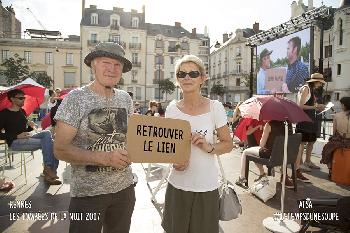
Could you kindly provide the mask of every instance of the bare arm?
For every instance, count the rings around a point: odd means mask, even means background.
[[[228,153],[233,149],[233,143],[230,134],[229,129],[227,125],[225,125],[220,128],[217,129],[217,131],[219,142],[214,142],[214,144],[209,143],[199,134],[192,134],[191,140],[193,144],[197,146],[206,152],[213,154],[219,155],[223,154]]]
[[[263,131],[262,137],[260,141],[260,145],[258,146],[263,147],[267,144],[266,143],[268,138],[271,131],[271,127],[269,123],[266,123]]]
[[[262,127],[262,125],[258,125],[254,127],[250,126],[248,128],[246,132],[247,135],[249,135],[255,132],[257,129]]]
[[[61,121],[58,121],[55,130],[54,154],[57,159],[76,164],[96,165],[105,166],[110,166],[118,168],[122,168],[130,164],[130,160],[125,150],[119,149],[111,152],[93,151],[85,150],[73,145],[72,142],[77,133],[77,129],[72,126]]]

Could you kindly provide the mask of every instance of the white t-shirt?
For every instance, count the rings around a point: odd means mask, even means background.
[[[169,183],[178,189],[195,192],[205,192],[214,190],[219,187],[218,178],[218,169],[216,163],[216,159],[215,155],[207,153],[196,146],[191,145],[191,152],[189,166],[183,171],[177,171],[172,169],[169,179]],[[215,128],[213,121],[218,129],[226,125],[227,121],[225,110],[221,102],[212,100],[213,102],[213,113],[208,112],[203,114],[193,116],[182,112],[178,108],[175,104],[171,104],[166,108],[165,117],[170,118],[186,120],[191,124],[191,132],[196,132],[205,135],[206,142],[213,143],[213,131]],[[214,117],[214,120],[211,118]]]

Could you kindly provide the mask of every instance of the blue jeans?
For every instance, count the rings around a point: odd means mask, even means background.
[[[42,149],[43,159],[44,165],[49,167],[55,171],[57,170],[59,164],[59,160],[56,159],[53,153],[53,141],[51,133],[49,130],[45,130],[35,134],[31,137],[28,139],[17,139],[13,141],[10,147],[12,151],[32,151],[40,149]]]

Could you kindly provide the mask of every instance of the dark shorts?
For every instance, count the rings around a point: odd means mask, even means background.
[[[130,228],[132,214],[134,209],[135,199],[135,195],[134,186],[132,185],[127,188],[116,193],[106,194],[88,197],[72,197],[70,202],[69,213],[75,216],[75,219],[70,219],[69,233],[83,233],[87,232],[92,233],[101,233],[102,225],[104,233],[114,232],[123,233],[128,233]]]
[[[296,133],[301,133],[302,135],[302,142],[315,142],[317,138],[316,135],[316,133],[306,132],[304,132],[300,130],[296,129]]]
[[[204,192],[190,192],[177,189],[168,182],[165,199],[165,203],[163,215],[162,226],[166,233],[219,233],[219,194],[217,189],[212,191]]]

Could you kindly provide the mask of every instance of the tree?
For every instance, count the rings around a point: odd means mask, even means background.
[[[225,93],[225,89],[223,85],[219,83],[215,83],[212,87],[210,91],[210,92],[219,96],[222,98]]]
[[[52,86],[53,82],[53,81],[50,76],[48,76],[46,72],[32,72],[29,76],[35,81],[41,85],[47,88],[50,88]]]
[[[244,84],[245,86],[250,88],[250,80],[251,82],[250,74],[248,73],[243,73],[240,80],[241,84]],[[253,90],[248,90],[251,91],[252,91],[253,94],[257,92],[256,89],[257,91],[257,86],[256,73],[254,73],[253,76]]]
[[[310,47],[310,43],[306,43],[304,47],[303,45],[300,50],[300,56],[303,57],[303,61],[306,63],[310,62],[309,61]]]
[[[23,65],[24,60],[26,59],[19,57],[18,53],[13,55],[15,56],[5,60],[1,65],[1,66],[5,67],[5,70],[1,71],[0,71],[2,75],[4,75],[8,84],[9,85],[13,85],[17,84],[21,82],[27,78],[29,73],[29,69],[28,65]]]
[[[159,87],[163,94],[165,93],[166,95],[166,101],[167,99],[167,94],[172,94],[175,90],[176,86],[175,85],[172,81],[169,80],[171,79],[165,79],[163,80],[159,80]]]

